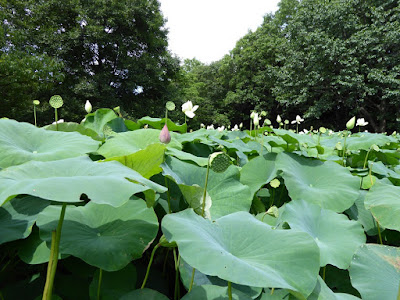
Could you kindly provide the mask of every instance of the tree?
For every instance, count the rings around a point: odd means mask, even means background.
[[[68,120],[80,120],[83,113],[83,105],[87,99],[96,107],[109,107],[120,106],[129,116],[140,116],[144,114],[160,114],[163,110],[163,104],[169,99],[170,89],[170,80],[174,78],[179,66],[177,59],[172,57],[167,50],[167,32],[164,28],[164,20],[157,0],[137,0],[109,1],[103,0],[89,1],[71,0],[67,1],[43,0],[13,0],[6,3],[4,9],[7,13],[7,21],[3,25],[10,34],[6,42],[12,44],[16,51],[31,53],[35,56],[46,55],[62,63],[63,78],[54,89],[41,91],[37,97],[47,100],[52,94],[59,94],[66,100],[63,115]]]
[[[285,28],[287,43],[283,44],[280,60],[283,67],[277,72],[277,80],[274,92],[278,101],[290,111],[304,114],[305,118],[317,120],[313,125],[326,125],[336,128],[342,128],[350,115],[364,116],[370,123],[373,130],[380,132],[396,128],[395,118],[399,116],[400,92],[400,46],[398,42],[400,35],[400,14],[398,1],[388,0],[372,0],[368,1],[352,0],[325,1],[319,0],[303,0],[298,7],[296,13]]]

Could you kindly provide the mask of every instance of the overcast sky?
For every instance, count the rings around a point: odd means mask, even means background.
[[[257,27],[261,25],[265,14],[277,11],[278,0],[158,0],[161,4],[161,10],[164,16],[168,20],[166,26],[169,30],[169,49],[183,60],[187,58],[196,58],[205,63],[209,63],[220,59],[231,50],[235,47],[236,42],[250,30],[254,31]]]

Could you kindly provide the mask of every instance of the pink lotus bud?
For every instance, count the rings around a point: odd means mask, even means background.
[[[171,141],[171,137],[170,133],[166,124],[165,124],[160,134],[159,138],[161,143],[167,144]]]

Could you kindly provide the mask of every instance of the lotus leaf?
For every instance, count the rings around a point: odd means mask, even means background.
[[[89,264],[110,272],[119,270],[125,267],[133,259],[141,258],[143,252],[147,249],[156,236],[158,229],[158,220],[152,208],[147,208],[146,203],[140,200],[131,200],[118,207],[114,207],[107,205],[90,202],[84,206],[72,207],[67,207],[61,234],[60,249],[60,253],[66,254],[70,254],[79,258]],[[43,210],[37,220],[37,225],[40,230],[40,237],[50,244],[51,238],[51,232],[56,229],[61,210],[61,206],[52,205]]]
[[[182,257],[186,262],[206,275],[217,276],[222,279],[238,284],[259,287],[267,287],[286,288],[297,291],[307,297],[315,287],[319,266],[319,249],[315,242],[308,234],[291,230],[275,230],[263,223],[247,212],[238,212],[219,218],[214,223],[199,216],[191,209],[187,209],[178,213],[166,215],[162,222],[162,230],[167,240],[176,242]]]

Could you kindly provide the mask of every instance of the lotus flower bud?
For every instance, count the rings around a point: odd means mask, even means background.
[[[355,116],[351,118],[346,124],[346,128],[349,130],[353,129],[354,128],[356,119]]]
[[[87,113],[90,113],[92,111],[92,107],[91,103],[87,100],[85,104],[85,109]]]
[[[171,140],[171,136],[167,126],[167,124],[166,123],[161,131],[159,138],[160,142],[166,144],[168,144]]]
[[[282,120],[279,114],[276,118],[277,123],[279,124],[283,121]]]

